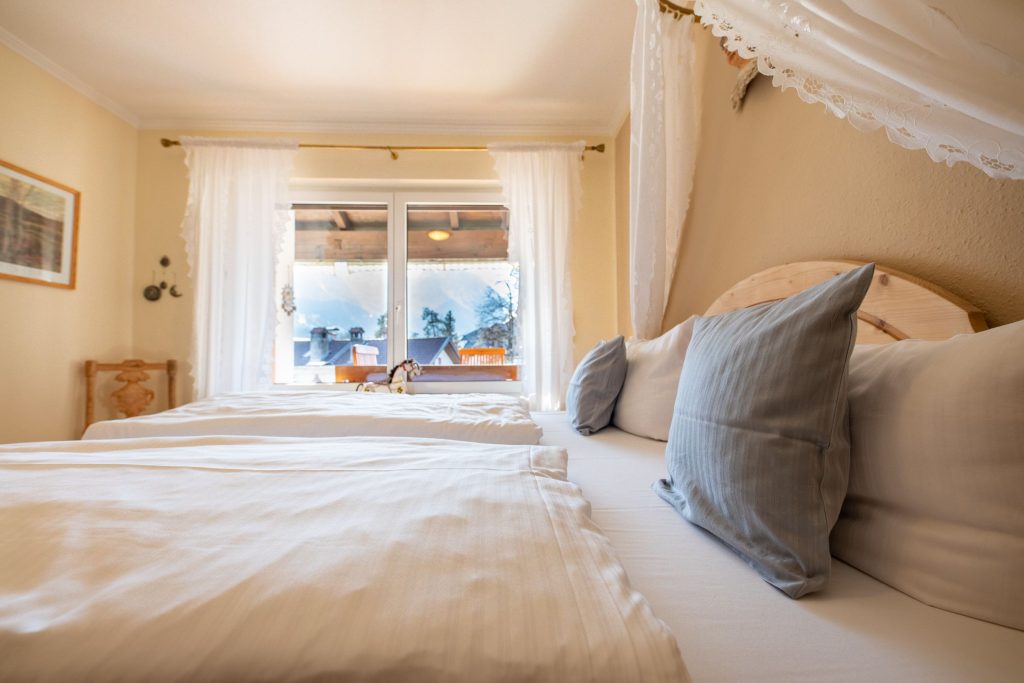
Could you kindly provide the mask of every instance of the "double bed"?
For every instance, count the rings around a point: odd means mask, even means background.
[[[631,435],[611,426],[587,438],[574,432],[563,413],[534,413],[544,432],[541,444],[558,444],[570,452],[568,478],[580,486],[590,505],[592,518],[607,536],[621,561],[634,588],[648,599],[654,612],[675,635],[686,666],[693,681],[810,681],[913,681],[917,682],[1020,681],[1024,675],[1024,632],[930,607],[835,559],[827,590],[794,601],[765,583],[745,562],[714,537],[684,520],[651,491],[651,483],[664,476],[666,443]]]
[[[771,587],[716,538],[687,522],[650,490],[665,473],[665,443],[608,428],[586,438],[574,432],[564,413],[533,413],[531,421],[518,398],[351,395],[335,404],[314,394],[288,392],[201,402],[159,416],[94,425],[86,441],[0,447],[0,475],[6,494],[0,502],[0,679],[297,679],[335,676],[344,680],[1020,681],[1024,675],[1024,632],[931,607],[834,558],[827,590],[795,601]],[[861,307],[858,341],[874,343],[906,338],[939,339],[984,328],[977,309],[911,278],[884,269]],[[708,310],[714,314],[786,296],[834,274],[844,264],[820,262],[766,270],[731,289]],[[351,401],[383,401],[378,421]]]
[[[220,437],[165,437],[23,445],[3,448],[0,470],[5,495],[0,504],[0,679],[7,681],[216,680],[476,681],[503,680],[678,681],[686,678],[674,639],[629,584],[608,542],[587,516],[587,505],[578,488],[565,479],[566,451],[554,447],[482,444],[431,439]]]
[[[271,390],[259,392],[224,394],[197,401],[164,412],[132,418],[99,422],[90,425],[83,436],[85,440],[124,438],[128,437],[234,435],[325,437],[363,436],[390,437],[409,436],[504,444],[536,444],[542,433],[530,417],[527,401],[519,397],[491,394],[431,395],[284,390]]]

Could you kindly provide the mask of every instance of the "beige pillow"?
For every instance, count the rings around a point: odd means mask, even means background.
[[[851,361],[849,378],[852,452],[848,495],[830,541],[834,556],[932,606],[1024,630],[1024,321],[972,335],[962,335],[942,342],[904,341],[885,346],[856,348]]]
[[[625,379],[615,407],[612,422],[618,428],[636,435],[667,442],[680,375],[688,345],[692,338],[695,315],[654,339],[650,340],[631,340],[627,342],[626,351],[627,366]]]

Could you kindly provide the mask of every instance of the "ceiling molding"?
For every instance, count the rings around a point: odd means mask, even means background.
[[[0,26],[0,43],[134,128],[191,131],[233,131],[356,134],[402,134],[470,137],[474,136],[533,137],[542,136],[615,138],[629,110],[629,94],[625,91],[608,121],[603,115],[572,121],[538,121],[522,123],[499,122],[483,117],[473,120],[439,117],[416,121],[400,121],[389,118],[375,120],[365,117],[353,120],[304,120],[272,111],[248,112],[250,119],[201,115],[178,117],[165,117],[140,115],[106,95],[5,28]]]
[[[486,124],[463,122],[366,122],[326,121],[316,122],[281,119],[273,120],[201,119],[182,118],[178,119],[143,119],[138,127],[149,130],[240,131],[290,133],[389,134],[453,135],[462,136],[492,135],[513,136],[521,135],[614,137],[618,130],[613,122],[602,124],[591,122],[584,124]]]
[[[140,117],[131,111],[102,93],[41,53],[4,28],[0,26],[0,43],[31,62],[99,106],[105,109],[134,128],[140,128]]]
[[[631,98],[629,93],[627,92],[620,103],[617,114],[612,121],[612,128],[608,137],[616,138],[622,127],[631,113]]]

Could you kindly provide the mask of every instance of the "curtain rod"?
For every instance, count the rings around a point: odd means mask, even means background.
[[[299,148],[356,150],[368,150],[387,151],[393,160],[397,160],[399,151],[463,152],[484,152],[488,151],[487,147],[481,146],[414,146],[392,145],[360,145],[313,143],[303,143],[298,145]],[[180,141],[161,137],[160,144],[164,147],[180,146]],[[587,146],[583,150],[605,153],[605,143]]]

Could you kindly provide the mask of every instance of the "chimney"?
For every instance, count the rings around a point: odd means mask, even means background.
[[[327,328],[323,327],[315,327],[310,330],[310,334],[309,365],[323,364],[329,353],[329,332]]]
[[[351,342],[362,342],[364,337],[365,330],[361,327],[353,327],[349,329],[350,336]]]

